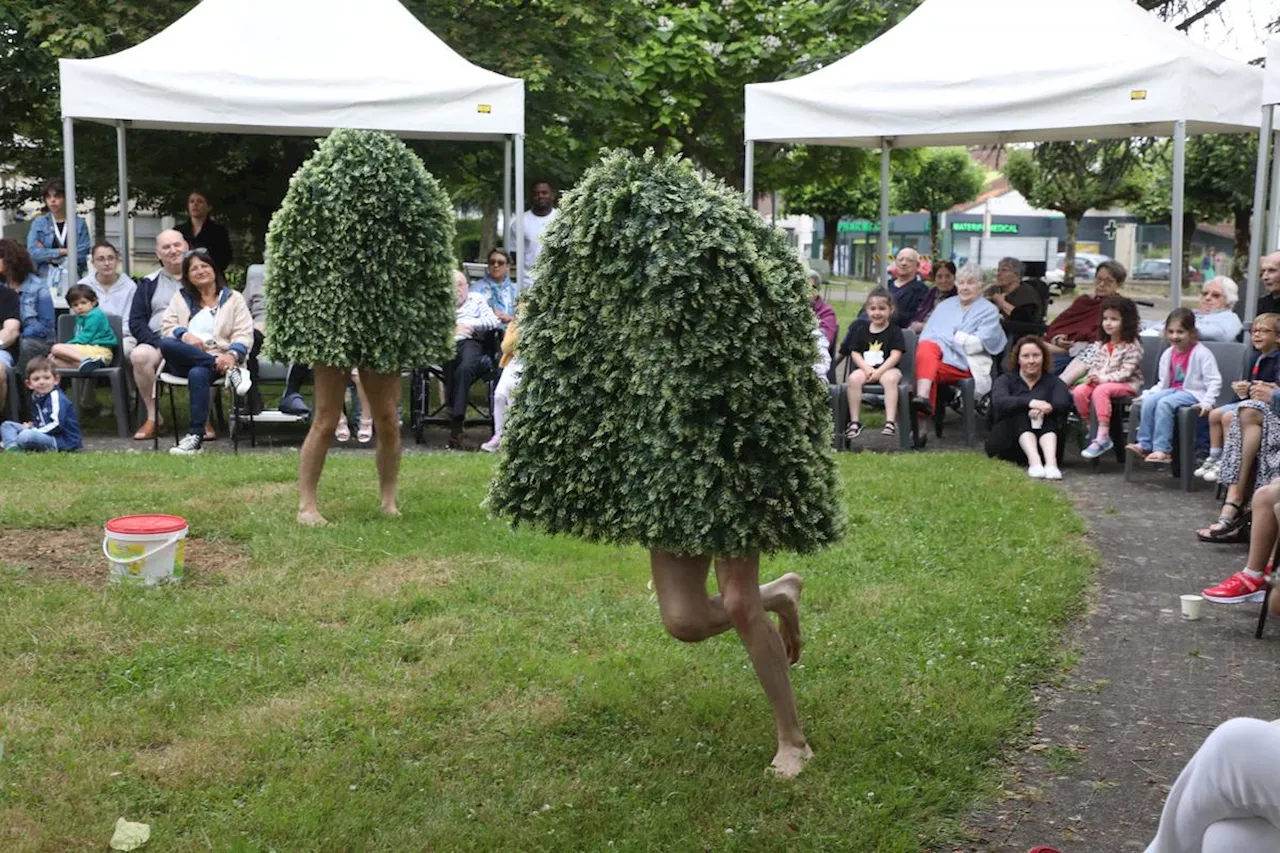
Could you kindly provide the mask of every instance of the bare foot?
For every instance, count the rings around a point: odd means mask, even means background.
[[[316,510],[299,510],[296,517],[297,524],[314,527],[327,525],[327,520]]]
[[[384,514],[391,517],[398,518],[402,516],[401,512],[394,503],[390,505],[383,504],[381,510]]]
[[[803,643],[798,609],[798,605],[803,585],[802,579],[796,573],[788,573],[778,580],[785,591],[785,599],[776,611],[779,623],[779,632],[784,645],[789,663],[796,664],[800,658]]]
[[[791,779],[796,777],[813,756],[813,751],[807,743],[799,747],[788,745],[779,745],[777,753],[765,773],[780,779]]]

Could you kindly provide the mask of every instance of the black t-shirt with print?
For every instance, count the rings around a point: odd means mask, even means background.
[[[870,323],[858,323],[853,332],[853,337],[851,351],[860,355],[869,369],[875,370],[887,359],[894,350],[905,352],[905,339],[901,328],[891,324],[879,332],[871,332]]]

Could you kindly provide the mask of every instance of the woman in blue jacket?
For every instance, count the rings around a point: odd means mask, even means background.
[[[36,275],[46,281],[52,264],[66,270],[67,240],[66,203],[65,186],[63,182],[55,179],[44,183],[42,194],[48,212],[33,221],[27,237],[27,248],[36,266]],[[59,292],[64,294],[71,284],[76,283],[87,269],[87,261],[92,243],[86,221],[83,217],[75,216],[76,240],[76,269],[62,276],[62,282],[57,283]]]

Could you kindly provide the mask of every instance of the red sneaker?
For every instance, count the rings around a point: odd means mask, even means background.
[[[1211,602],[1225,604],[1251,602],[1261,602],[1265,597],[1267,584],[1270,582],[1266,576],[1260,579],[1256,579],[1242,571],[1236,573],[1218,585],[1204,589],[1202,593],[1205,599]]]
[[[1029,853],[1059,853],[1058,849],[1040,845],[1039,845],[1030,849]]]

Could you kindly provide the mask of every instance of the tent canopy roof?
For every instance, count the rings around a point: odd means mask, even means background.
[[[205,0],[153,38],[119,53],[89,60],[60,60],[62,115],[68,117],[112,122],[125,120],[135,127],[291,135],[320,135],[335,127],[381,130],[417,138],[494,139],[524,131],[524,83],[474,66],[423,26],[396,0]]]
[[[1057,0],[927,0],[894,28],[852,54],[824,68],[795,79],[746,86],[745,139],[879,148],[888,137],[897,148],[1172,134],[1174,121],[1186,120],[1188,133],[1233,132],[1259,128],[1262,71],[1199,46],[1130,0],[1074,0],[1069,8]]]
[[[1266,63],[1264,73],[1263,96],[1262,105],[1271,105],[1280,104],[1280,36],[1276,36],[1269,39],[1266,45]]]

